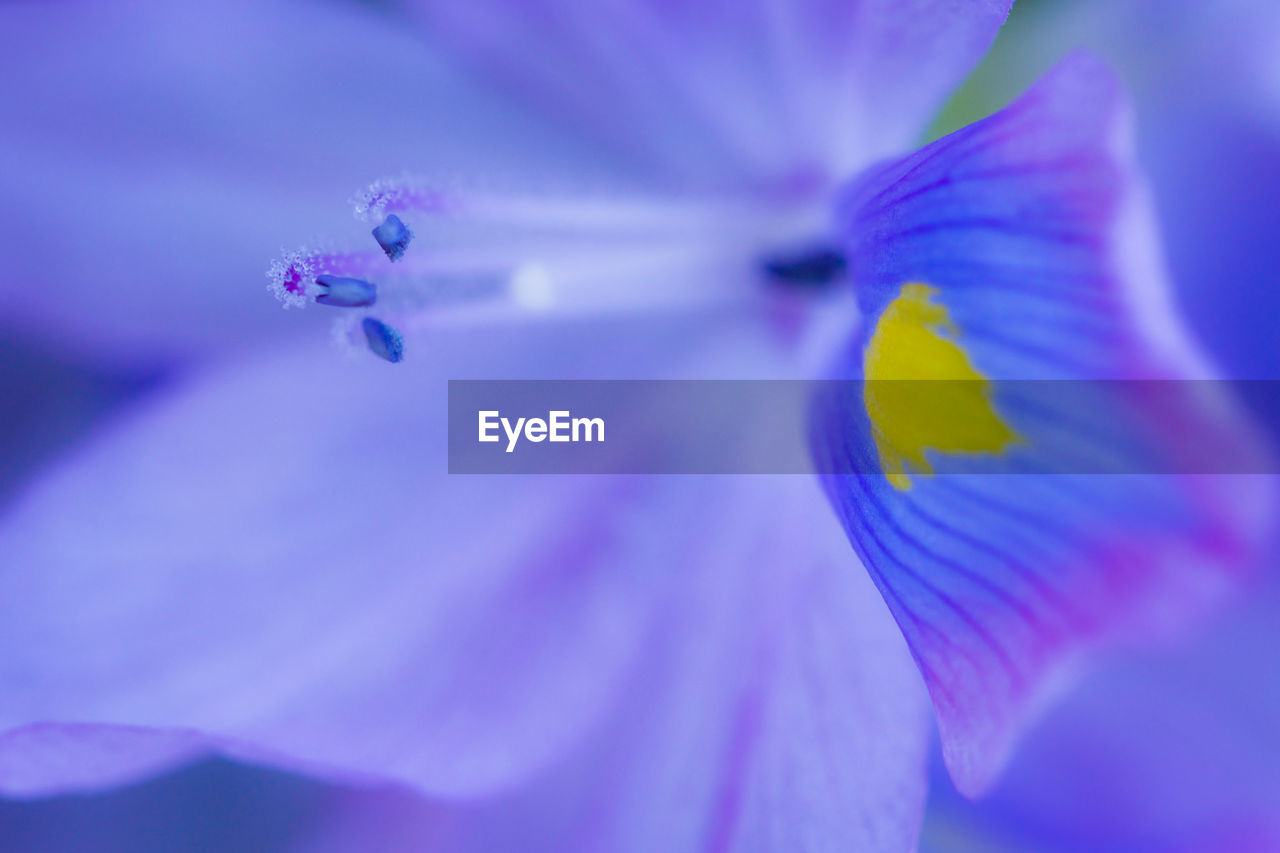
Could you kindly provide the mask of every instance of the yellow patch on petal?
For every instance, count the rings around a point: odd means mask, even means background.
[[[960,333],[951,320],[946,308],[933,300],[937,289],[923,283],[907,283],[882,313],[865,350],[864,404],[869,415],[882,469],[892,486],[902,491],[912,487],[907,468],[926,476],[934,473],[925,450],[956,454],[1000,453],[1021,440],[993,408],[990,379],[977,370],[957,339]]]

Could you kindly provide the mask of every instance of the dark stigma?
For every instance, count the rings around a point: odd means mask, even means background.
[[[762,260],[762,269],[776,285],[796,285],[808,288],[824,287],[843,277],[847,269],[847,261],[842,252],[828,248],[771,256]]]

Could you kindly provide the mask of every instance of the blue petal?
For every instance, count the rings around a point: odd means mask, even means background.
[[[510,351],[490,356],[463,333],[436,332],[428,353],[390,369],[372,356],[347,361],[323,343],[228,367],[159,392],[26,493],[0,524],[0,644],[10,651],[0,663],[0,682],[10,686],[0,720],[0,792],[31,795],[117,784],[203,752],[216,752],[343,780],[389,779],[440,794],[476,794],[523,779],[580,740],[608,709],[635,656],[651,600],[647,572],[610,519],[615,504],[595,490],[633,492],[625,482],[568,478],[451,478],[445,473],[444,396],[409,393],[411,387],[443,387],[446,376],[489,375],[514,352],[537,352],[521,369],[569,373],[596,329],[579,325],[577,334],[512,329]],[[610,338],[624,365],[660,350],[641,332],[632,347],[621,332]]]
[[[1249,589],[1249,595],[1193,640],[1143,654],[1122,655],[1093,671],[1027,735],[998,787],[976,804],[948,794],[945,780],[933,789],[925,836],[935,824],[937,840],[962,832],[974,849],[1252,851],[1280,851],[1280,730],[1269,722],[1280,718],[1280,681],[1267,675],[1280,671],[1280,588],[1273,577]]]
[[[1195,400],[1156,411],[1130,384],[1097,380],[1201,378],[1210,375],[1168,309],[1140,192],[1127,161],[1123,102],[1111,75],[1091,58],[1073,56],[1007,110],[873,171],[849,188],[842,210],[851,270],[868,323],[836,371],[840,377],[877,379],[885,364],[928,372],[924,353],[947,355],[950,367],[981,391],[982,442],[950,451],[939,442],[897,453],[895,427],[877,407],[874,383],[854,382],[817,402],[813,448],[824,469],[885,474],[825,476],[826,486],[851,538],[904,631],[933,696],[948,765],[961,790],[975,794],[991,784],[1021,721],[1067,662],[1106,638],[1176,616],[1254,557],[1270,484],[1259,479],[1157,475],[1177,437],[1206,437],[1225,458],[1252,446],[1254,439],[1227,399],[1206,410]],[[1006,380],[1089,380],[1093,406],[1044,394],[1029,400]],[[1140,475],[1107,476],[1080,460],[1088,448]],[[901,330],[914,317],[915,337]]]
[[[605,850],[618,853],[718,850],[893,851],[914,849],[925,779],[919,771],[928,724],[927,705],[901,639],[866,577],[847,571],[848,549],[815,484],[806,478],[678,478],[682,502],[702,524],[724,535],[697,565],[665,577],[664,615],[649,638],[646,662],[609,724],[572,758],[533,784],[481,803],[431,803],[397,792],[351,792],[333,798],[315,832],[335,850],[394,849],[468,851],[517,850]]]
[[[650,378],[655,375],[786,370],[773,329],[763,318],[714,315],[515,324],[496,337],[444,326],[416,339],[415,355],[393,369],[371,357],[345,360],[324,346],[282,352],[164,389],[27,491],[0,528],[0,682],[9,688],[0,710],[0,791],[13,796],[117,784],[207,751],[348,782],[386,781],[449,800],[505,792],[472,828],[536,830],[502,807],[516,791],[569,833],[608,833],[548,849],[694,849],[707,837],[798,835],[910,846],[923,808],[927,709],[905,647],[867,579],[841,570],[850,555],[816,483],[801,477],[779,487],[774,478],[459,477],[446,474],[446,377]],[[572,762],[571,804],[551,771]]]
[[[743,4],[726,0],[693,3],[628,1],[587,3],[564,0],[414,0],[425,29],[468,57],[479,69],[511,90],[572,123],[666,180],[752,184],[801,175],[842,178],[876,158],[901,150],[917,138],[945,97],[983,55],[1007,15],[1012,0],[959,3],[942,0],[812,0]]]

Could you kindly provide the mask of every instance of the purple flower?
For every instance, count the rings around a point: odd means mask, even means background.
[[[995,35],[1008,4],[887,3],[760,5],[512,2],[410,4],[403,19],[333,7],[302,16],[287,3],[210,12],[111,8],[84,19],[94,30],[127,21],[106,82],[82,76],[103,44],[37,8],[5,9],[15,63],[60,52],[70,83],[42,82],[3,103],[36,159],[68,131],[39,110],[52,92],[77,92],[112,168],[49,164],[65,192],[33,194],[27,243],[60,249],[51,261],[19,254],[23,317],[119,355],[233,350],[250,333],[271,341],[189,376],[128,414],[32,486],[0,528],[2,576],[0,787],[21,795],[110,786],[213,752],[347,783],[399,784],[415,794],[493,804],[528,836],[584,848],[911,847],[924,805],[926,725],[913,657],[933,699],[951,772],[966,793],[991,785],[1027,713],[1069,664],[1151,616],[1185,608],[1254,559],[1262,489],[1244,496],[1212,478],[946,478],[930,476],[944,457],[975,457],[1017,472],[1022,450],[1054,441],[1054,422],[1000,398],[979,401],[980,439],[957,448],[922,439],[859,390],[815,412],[815,454],[879,459],[883,474],[824,478],[461,478],[444,473],[445,378],[805,377],[831,368],[848,379],[1171,378],[1207,375],[1167,306],[1124,136],[1124,106],[1108,73],[1087,57],[1070,59],[1006,111],[909,155],[914,136]],[[227,255],[229,222],[271,242],[308,227],[325,236],[273,264],[269,286],[287,304],[337,304],[336,337],[358,357],[342,360],[310,321],[322,308],[267,319],[221,292],[246,279]],[[474,97],[407,34],[413,20],[525,106]],[[355,164],[379,179],[356,197],[357,227],[316,216],[317,186]],[[180,134],[155,132],[165,93],[192,97],[188,79],[208,93]],[[1195,410],[1163,423],[1248,438],[1233,416],[1205,427]],[[111,222],[90,221],[83,200],[128,189]],[[292,88],[326,96],[306,109],[277,103]],[[1150,412],[1134,407],[1145,438],[1158,434]],[[263,135],[240,124],[255,114],[275,127]],[[127,83],[124,105],[93,103]],[[493,841],[463,819],[462,840]],[[504,174],[460,177],[487,162]],[[128,281],[111,270],[136,258]]]
[[[1170,648],[1126,654],[1092,673],[1029,731],[1004,777],[986,799],[966,803],[940,774],[935,777],[921,847],[931,851],[983,848],[1053,850],[1273,850],[1280,846],[1280,747],[1267,723],[1279,713],[1275,687],[1277,595],[1272,571],[1204,631],[1181,637]],[[1280,11],[1273,4],[1240,0],[1207,7],[1134,2],[1045,5],[1002,38],[991,68],[1026,67],[1028,76],[1067,47],[1084,41],[1114,60],[1137,98],[1137,133],[1144,164],[1149,166],[1179,303],[1225,371],[1236,377],[1275,377],[1272,272],[1278,260],[1270,217],[1280,169],[1280,138],[1275,131],[1274,77],[1263,73],[1276,54],[1266,46],[1280,38]],[[1274,395],[1257,382],[1259,408],[1277,425]]]

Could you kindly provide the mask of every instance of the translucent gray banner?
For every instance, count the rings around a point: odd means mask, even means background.
[[[869,474],[896,467],[913,474],[1271,474],[1280,468],[1237,402],[1242,396],[1264,410],[1280,411],[1280,383],[1269,381],[1122,381],[1028,380],[987,382],[916,380],[865,382],[858,381],[706,380],[665,381],[453,380],[449,382],[449,472],[456,474]]]

